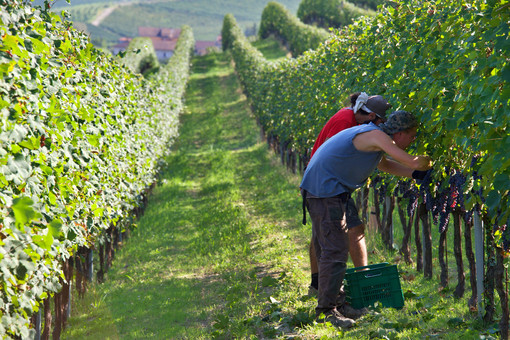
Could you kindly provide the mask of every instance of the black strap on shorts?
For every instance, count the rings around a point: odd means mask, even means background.
[[[302,224],[305,225],[306,225],[306,203],[307,191],[303,189],[301,190],[302,198],[302,203],[303,217]]]
[[[303,215],[302,224],[306,226],[306,207],[307,191],[303,189],[301,189],[302,201],[302,205]],[[350,193],[346,192],[336,196],[340,201],[344,206],[350,198]]]
[[[350,193],[346,192],[335,196],[339,198],[341,203],[346,204],[347,202],[350,198]]]

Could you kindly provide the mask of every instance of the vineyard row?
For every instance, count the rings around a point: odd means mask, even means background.
[[[189,73],[189,65],[195,41],[190,27],[184,26],[173,57],[152,76],[145,78],[123,65],[131,63],[131,56],[145,55],[141,51],[127,54],[124,61],[94,48],[86,35],[74,29],[70,22],[51,12],[49,2],[42,8],[33,8],[20,0],[0,1],[0,125],[0,280],[3,284],[0,289],[0,333],[8,337],[33,338],[34,330],[30,320],[55,293],[56,304],[64,309],[69,307],[56,301],[71,281],[68,275],[70,262],[78,269],[86,262],[87,249],[111,247],[115,235],[121,235],[130,224],[136,211],[141,208],[171,143],[178,136],[178,116],[182,109],[182,97]],[[58,339],[59,325],[53,335]]]

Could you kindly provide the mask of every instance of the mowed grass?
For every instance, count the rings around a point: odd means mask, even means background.
[[[282,273],[281,264],[291,261],[281,254],[296,253],[296,246],[304,253],[306,245],[304,227],[299,225],[299,197],[296,179],[290,180],[286,170],[274,164],[274,160],[259,136],[260,131],[250,114],[246,101],[240,90],[228,58],[223,53],[195,59],[193,63],[193,72],[186,98],[187,107],[182,116],[181,136],[175,145],[150,200],[144,215],[138,222],[138,226],[117,256],[104,284],[93,288],[89,297],[94,298],[85,314],[71,320],[65,338],[94,338],[98,333],[110,338],[130,339],[143,338],[209,338],[215,330],[213,324],[230,313],[241,319],[250,314],[257,297]],[[300,242],[291,241],[288,236],[293,233],[303,238]],[[96,327],[106,331],[94,331]],[[264,301],[268,296],[258,298]]]
[[[313,318],[316,299],[307,294],[309,279],[308,249],[311,227],[301,225],[301,199],[298,189],[301,176],[285,169],[263,140],[235,75],[228,54],[217,53],[193,59],[192,74],[186,96],[186,108],[181,117],[180,137],[174,145],[145,211],[135,230],[118,253],[104,283],[100,285],[91,284],[85,299],[74,298],[71,320],[63,338],[68,339],[267,339],[276,338],[317,339],[321,338],[372,339],[495,339],[496,328],[479,322],[475,312],[468,311],[469,290],[463,299],[452,298],[452,289],[440,290],[437,279],[427,280],[411,266],[402,263],[397,253],[386,250],[375,232],[367,232],[370,263],[388,262],[400,264],[402,289],[407,295],[405,308],[399,310],[377,307],[359,321],[356,327],[348,331],[342,331],[328,324],[316,324]],[[260,50],[276,58],[284,57],[282,53],[266,47],[274,42],[258,42]],[[455,273],[451,274],[451,284],[455,284]],[[401,226],[395,225],[396,234]],[[439,267],[435,265],[435,277]]]

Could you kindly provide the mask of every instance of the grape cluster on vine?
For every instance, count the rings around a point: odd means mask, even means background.
[[[401,195],[403,199],[407,199],[408,204],[407,205],[407,213],[410,218],[414,213],[418,205],[419,197],[419,193],[416,186],[410,181],[400,181],[398,187]]]

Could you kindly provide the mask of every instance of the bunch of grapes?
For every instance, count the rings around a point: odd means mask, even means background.
[[[401,197],[408,200],[407,208],[407,212],[408,216],[412,216],[414,212],[418,205],[419,193],[415,185],[410,185],[410,182],[407,182],[406,185],[401,185],[401,189],[403,192]]]
[[[438,225],[440,233],[444,232],[447,227],[449,222],[452,205],[454,205],[455,198],[453,194],[454,189],[450,185],[442,190],[437,192],[434,198],[430,192],[430,183],[428,188],[426,190],[426,196],[427,208],[432,214],[434,224]],[[435,188],[440,188],[443,186],[441,182],[434,183]],[[446,174],[451,175],[452,173],[448,167],[445,170]]]
[[[378,193],[378,204],[382,205],[384,202],[385,197],[387,194],[388,189],[388,185],[381,176],[375,176],[372,183],[373,183],[373,187]]]
[[[410,181],[406,179],[404,180],[399,180],[397,183],[396,189],[395,191],[403,198],[405,198],[406,192],[409,190],[410,186]]]
[[[450,205],[451,209],[457,207],[461,209],[461,211],[465,211],[464,200],[464,191],[463,189],[466,182],[466,176],[459,171],[455,171],[454,175],[450,176],[449,183],[451,190],[451,195],[452,201]]]
[[[434,224],[438,224],[440,233],[444,232],[449,222],[450,215],[451,209],[451,199],[449,194],[450,190],[444,190],[438,193],[435,203],[431,212],[432,212],[433,220]]]

